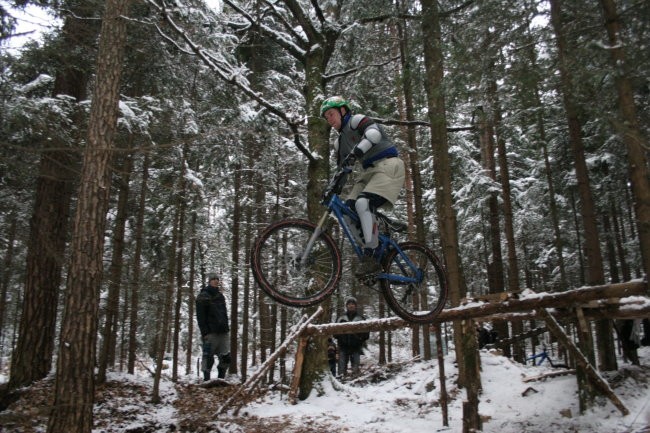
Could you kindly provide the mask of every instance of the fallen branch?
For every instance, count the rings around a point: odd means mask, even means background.
[[[214,415],[215,417],[221,414],[239,397],[243,397],[251,393],[259,381],[263,378],[265,374],[273,365],[278,358],[285,353],[289,345],[305,331],[306,327],[324,311],[320,306],[315,313],[307,319],[307,315],[303,315],[300,320],[294,327],[294,329],[278,348],[261,366],[245,383],[241,385],[237,391],[227,399]],[[235,411],[235,415],[244,402],[242,401]]]
[[[538,309],[539,316],[545,320],[548,328],[554,335],[569,351],[573,356],[578,366],[582,368],[587,376],[598,390],[605,396],[608,397],[624,416],[629,414],[629,411],[602,376],[598,373],[588,360],[573,342],[569,338],[555,319],[544,309]]]
[[[522,381],[526,383],[533,381],[543,380],[543,379],[571,374],[575,374],[576,370],[574,369],[565,369],[563,370],[553,371],[538,375],[529,377],[525,377]]]

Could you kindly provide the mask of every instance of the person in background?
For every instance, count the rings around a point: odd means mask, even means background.
[[[337,352],[338,352],[336,344],[332,338],[328,336],[327,356],[330,369],[333,376],[336,376],[337,358]]]
[[[230,363],[230,341],[228,316],[225,298],[221,290],[220,278],[215,274],[211,274],[208,278],[208,284],[200,292],[195,299],[197,320],[202,340],[202,357],[201,368],[204,380],[210,380],[210,373],[215,361],[214,356],[218,356],[219,362],[217,369],[219,378],[224,379]]]
[[[479,349],[483,349],[486,345],[490,343],[490,336],[489,332],[482,323],[478,322],[476,326],[477,336]]]
[[[405,181],[405,166],[399,155],[397,148],[381,126],[365,115],[352,113],[350,102],[339,95],[324,99],[321,105],[320,114],[339,134],[335,147],[338,166],[351,165],[358,159],[361,163],[363,170],[348,198],[348,203],[351,208],[355,209],[359,217],[364,240],[364,253],[356,273],[358,277],[374,274],[381,271],[381,266],[374,254],[374,250],[377,246],[376,229],[376,210],[382,207],[391,208],[397,199]]]
[[[347,374],[347,365],[351,364],[353,374],[358,375],[360,371],[360,357],[363,352],[362,347],[364,343],[369,337],[369,333],[344,334],[334,335],[338,342],[339,353],[338,372],[339,377]],[[357,313],[357,300],[353,297],[349,297],[346,301],[346,311],[337,321],[337,323],[343,323],[367,320],[364,316]]]

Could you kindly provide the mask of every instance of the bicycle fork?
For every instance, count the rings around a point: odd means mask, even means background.
[[[317,238],[324,232],[323,227],[327,218],[329,214],[329,210],[323,214],[323,215],[319,220],[314,231],[310,237],[306,245],[302,254],[300,263],[307,263],[307,259]]]

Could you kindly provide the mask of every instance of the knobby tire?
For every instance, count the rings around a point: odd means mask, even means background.
[[[316,225],[307,220],[297,219],[286,219],[271,224],[257,237],[251,252],[251,265],[255,279],[263,291],[274,300],[284,305],[296,307],[306,307],[318,304],[327,298],[334,291],[341,276],[342,267],[340,250],[330,235],[324,231],[317,238],[304,264],[301,259],[307,242],[316,229]]]
[[[412,323],[422,324],[433,323],[446,304],[448,290],[445,270],[438,258],[429,248],[415,242],[406,242],[398,244],[402,253],[396,249],[389,251],[382,264],[386,273],[412,277],[412,270],[407,267],[402,254],[406,255],[423,273],[423,278],[419,284],[394,282],[388,279],[380,279],[380,285],[383,295],[392,311],[405,320]]]

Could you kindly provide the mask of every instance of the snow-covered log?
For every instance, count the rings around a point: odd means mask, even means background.
[[[647,282],[640,280],[633,280],[628,282],[622,283],[580,288],[561,292],[551,292],[535,293],[531,291],[527,292],[521,292],[518,299],[512,299],[502,302],[483,303],[473,302],[457,307],[443,310],[437,318],[436,323],[457,320],[477,319],[486,320],[497,318],[512,320],[517,318],[517,313],[524,314],[518,319],[529,319],[535,316],[534,311],[541,308],[571,308],[599,300],[609,300],[601,305],[608,308],[606,312],[592,308],[586,308],[591,311],[586,316],[597,318],[606,315],[610,318],[622,318],[645,317],[650,316],[650,300],[647,296]],[[396,317],[380,319],[372,319],[348,323],[336,323],[309,325],[304,332],[308,335],[330,335],[350,333],[386,331],[411,326],[403,319]],[[618,310],[610,308],[619,304],[625,307]],[[597,307],[601,304],[594,304],[587,307]]]

